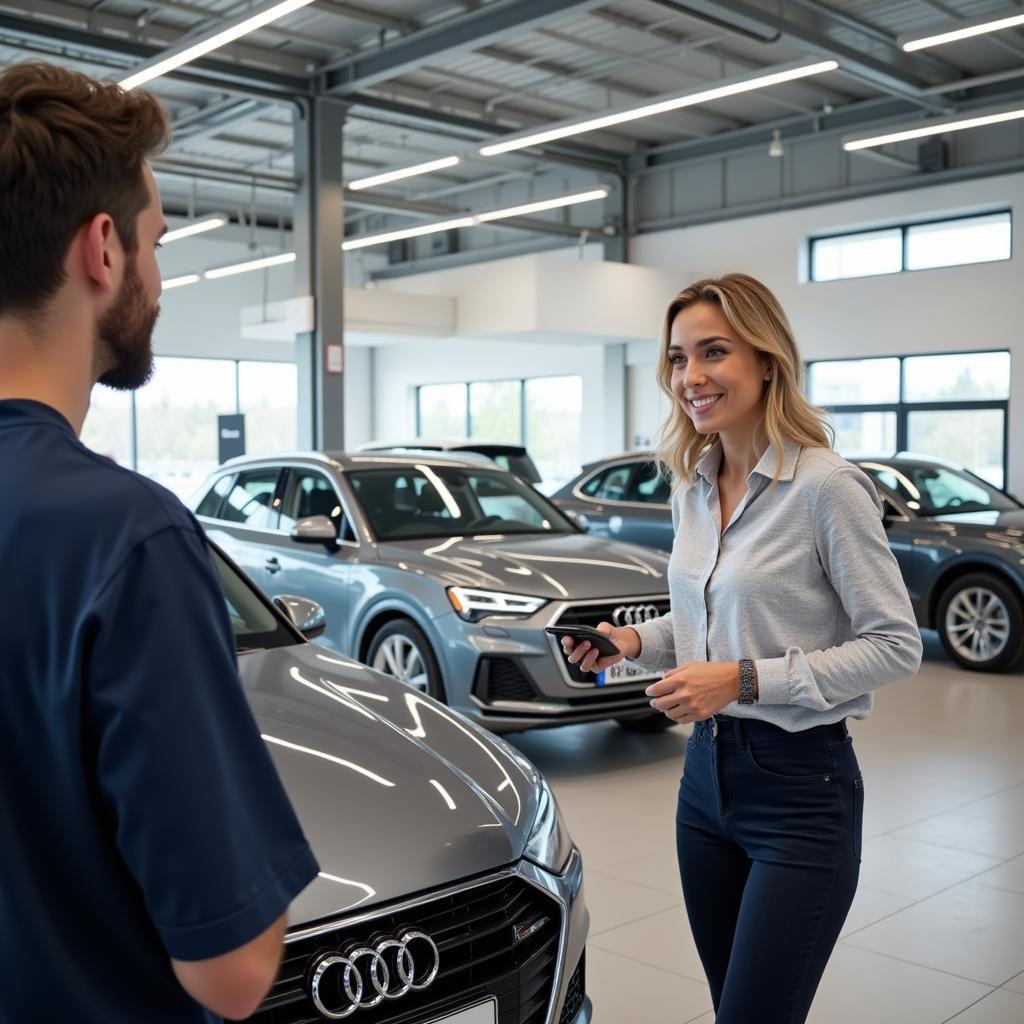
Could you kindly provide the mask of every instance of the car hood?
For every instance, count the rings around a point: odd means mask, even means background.
[[[239,660],[243,683],[261,732],[320,865],[320,875],[292,904],[289,923],[296,925],[385,903],[515,862],[521,857],[537,815],[540,776],[518,752],[437,702],[401,683],[313,644],[245,654]]]
[[[667,555],[650,549],[586,534],[536,534],[440,538],[386,542],[379,545],[378,556],[383,561],[432,576],[445,585],[492,589],[546,598],[550,600],[636,596],[667,593]]]

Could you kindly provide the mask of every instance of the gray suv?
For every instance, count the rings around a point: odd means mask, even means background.
[[[555,638],[543,630],[553,624],[637,623],[668,611],[665,554],[586,535],[517,475],[483,464],[440,455],[348,455],[336,453],[235,460],[219,468],[192,504],[209,535],[269,594],[300,593],[324,606],[329,624],[322,643],[396,677],[497,732],[613,718],[634,729],[659,729],[669,720],[651,710],[643,688],[652,677],[624,663],[594,677],[567,663]]]
[[[585,990],[584,950],[589,922],[582,890],[582,863],[544,778],[518,751],[424,694],[305,640],[325,626],[321,609],[296,596],[271,604],[216,547],[213,553],[233,628],[244,690],[259,727],[322,869],[317,878],[291,903],[283,965],[269,994],[251,1019],[254,1024],[307,1024],[347,1018],[358,1024],[586,1024],[592,1012]]]

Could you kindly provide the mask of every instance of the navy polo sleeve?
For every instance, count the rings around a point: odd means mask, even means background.
[[[171,957],[182,960],[203,959],[229,952],[258,936],[284,913],[292,899],[316,876],[317,866],[244,697],[225,602],[205,543],[198,531],[174,524],[138,543],[104,586],[89,612],[87,712],[101,797],[111,816],[117,847],[140,888],[148,912]]]

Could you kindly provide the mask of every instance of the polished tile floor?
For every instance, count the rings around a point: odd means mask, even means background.
[[[933,634],[926,634],[926,658],[918,678],[880,690],[873,717],[851,727],[866,783],[865,837],[860,889],[810,1015],[813,1024],[1024,1024],[1024,672],[991,677],[960,671],[947,660]],[[711,1001],[683,911],[674,855],[674,805],[688,729],[646,738],[627,733],[612,723],[516,734],[508,737],[546,772],[585,859],[587,900],[593,917],[588,952],[588,989],[595,1004],[595,1024],[713,1024]]]

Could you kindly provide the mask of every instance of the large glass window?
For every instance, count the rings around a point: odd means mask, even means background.
[[[1006,477],[1006,419],[1009,408],[1010,353],[998,351],[889,358],[815,362],[808,367],[808,393],[812,402],[828,409],[836,434],[836,449],[846,457],[883,456],[907,451],[949,460],[965,467],[997,487],[1003,487]]]
[[[477,439],[519,444],[522,438],[522,382],[518,380],[490,382],[476,382],[469,385],[470,422],[470,436]]]
[[[468,421],[467,387],[464,383],[452,384],[424,385],[418,388],[418,435],[423,438],[456,439],[466,436]]]
[[[238,365],[238,384],[239,412],[245,415],[246,452],[256,454],[270,454],[297,450],[298,395],[297,366],[293,363],[242,361]]]
[[[191,496],[207,474],[218,465],[217,415],[234,413],[236,409],[235,362],[221,360],[156,357],[153,379],[136,393],[137,451],[137,467],[140,472],[163,484],[184,500]]]
[[[580,471],[583,399],[582,394],[582,376],[532,378],[525,382],[526,408],[526,421],[525,442],[543,480],[541,487],[544,493],[551,494],[573,478]]]
[[[92,390],[89,409],[81,436],[82,442],[93,451],[110,458],[120,465],[133,468],[132,437],[132,396],[130,392],[116,391],[102,385],[96,385]]]
[[[1011,258],[1012,222],[1009,210],[995,213],[904,225],[812,239],[810,243],[811,280],[816,282],[1004,260]]]

